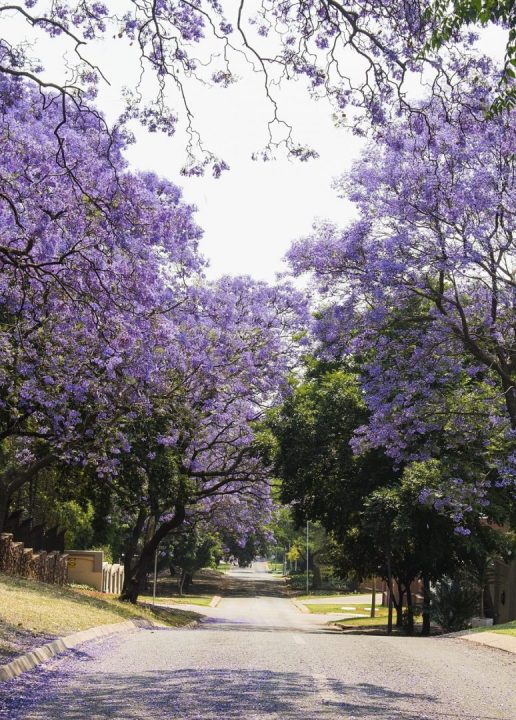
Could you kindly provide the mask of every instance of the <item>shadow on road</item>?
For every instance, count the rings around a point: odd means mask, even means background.
[[[5,707],[0,717],[12,720],[48,720],[53,717],[62,720],[104,720],[140,720],[154,718],[165,720],[253,720],[259,718],[275,718],[283,720],[307,720],[311,718],[395,720],[434,720],[438,719],[491,720],[487,715],[440,712],[439,702],[433,697],[422,692],[401,693],[370,683],[348,685],[330,678],[326,684],[332,698],[324,702],[319,695],[312,676],[306,674],[251,670],[202,670],[190,668],[172,672],[96,676],[82,675],[80,686],[64,683],[59,677],[49,678],[45,698],[55,697],[53,701],[40,701],[37,706],[22,702],[23,711]]]

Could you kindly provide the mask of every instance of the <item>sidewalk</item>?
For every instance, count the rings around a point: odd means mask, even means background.
[[[491,632],[478,632],[459,636],[458,639],[487,646],[505,651],[511,653],[516,654],[516,636],[506,634]]]

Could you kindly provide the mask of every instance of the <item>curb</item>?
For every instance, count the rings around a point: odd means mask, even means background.
[[[142,623],[129,620],[123,622],[94,627],[59,638],[22,655],[8,663],[0,667],[0,682],[12,679],[60,654],[92,640],[142,627]]]
[[[303,613],[305,613],[309,614],[310,612],[308,608],[305,605],[298,601],[293,598],[289,598],[292,603],[293,603],[295,607]]]
[[[514,636],[506,635],[501,633],[487,632],[474,633],[476,634],[458,636],[457,639],[482,646],[500,650],[512,654],[516,654],[516,639]]]
[[[212,599],[209,604],[209,607],[216,608],[220,602],[222,598],[221,596],[215,595]]]

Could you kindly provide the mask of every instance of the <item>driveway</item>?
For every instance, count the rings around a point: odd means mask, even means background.
[[[414,638],[349,635],[325,627],[326,617],[303,614],[282,594],[283,584],[266,573],[264,565],[256,564],[249,570],[233,571],[227,593],[217,608],[208,608],[209,619],[196,630],[141,630],[85,647],[6,684],[9,695],[3,717],[13,720],[221,720],[374,720],[512,720],[516,717],[515,664],[514,655],[449,638]]]

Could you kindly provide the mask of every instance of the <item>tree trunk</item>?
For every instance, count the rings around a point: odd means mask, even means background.
[[[406,630],[408,635],[413,635],[414,631],[414,624],[413,603],[413,599],[410,584],[411,586],[410,579],[406,584],[407,608],[407,617]]]
[[[186,576],[186,572],[182,569],[181,569],[179,574],[178,581],[178,593],[180,597],[183,595],[183,590],[185,582]]]
[[[140,508],[137,518],[130,536],[126,544],[124,556],[124,591],[125,589],[125,579],[130,577],[132,568],[133,560],[136,554],[137,549],[147,515],[144,509]]]
[[[395,604],[396,610],[396,626],[400,629],[403,625],[403,603],[405,591],[401,582],[399,579],[396,579],[396,583],[398,592],[398,599]]]
[[[422,636],[429,636],[431,629],[431,604],[430,585],[430,581],[428,576],[425,572],[423,575],[423,592],[424,600],[422,616],[423,623],[422,626]]]
[[[502,384],[504,392],[505,401],[511,422],[511,426],[514,431],[516,428],[516,388],[513,380],[510,382],[502,377]]]
[[[310,563],[313,575],[312,586],[313,590],[320,590],[322,586],[322,580],[320,566],[312,560]]]
[[[372,591],[370,618],[375,618],[376,600],[376,578],[377,577],[373,576],[372,581]]]
[[[175,507],[175,514],[170,520],[161,524],[156,530],[151,538],[146,542],[141,551],[140,556],[132,568],[129,574],[125,577],[124,586],[120,599],[135,604],[140,593],[147,573],[152,561],[154,554],[160,543],[171,531],[178,527],[184,522],[185,516],[185,508],[182,504]]]
[[[387,574],[388,588],[388,613],[387,634],[390,635],[392,634],[393,619],[392,615],[393,605],[393,590],[392,577],[391,562],[390,553],[388,553],[386,557]]]

